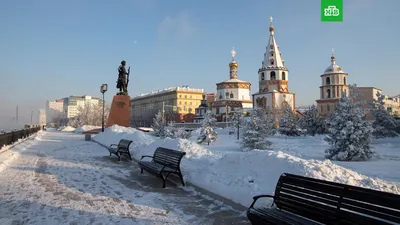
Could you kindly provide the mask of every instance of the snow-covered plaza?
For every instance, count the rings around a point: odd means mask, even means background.
[[[242,224],[249,224],[243,211],[238,211],[223,203],[212,199],[196,191],[190,187],[180,188],[171,183],[167,183],[167,188],[163,190],[161,180],[147,174],[141,176],[136,162],[123,160],[118,163],[115,157],[109,157],[108,150],[96,143],[84,141],[83,135],[69,132],[44,131],[33,137],[0,154],[0,225],[17,224],[105,224]]]

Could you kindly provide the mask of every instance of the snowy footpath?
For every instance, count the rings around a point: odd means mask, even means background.
[[[170,184],[163,190],[161,180],[148,175],[141,176],[137,163],[128,161],[117,162],[116,158],[110,158],[107,150],[95,143],[84,141],[83,135],[63,132],[42,132],[32,140],[28,140],[26,144],[21,144],[1,154],[0,158],[9,155],[13,156],[12,162],[8,162],[0,172],[0,225],[15,224],[105,224],[240,224],[249,224],[244,214],[187,188],[183,189]]]

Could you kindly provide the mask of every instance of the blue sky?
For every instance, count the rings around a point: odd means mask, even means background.
[[[106,100],[110,101],[116,92],[115,85],[118,65],[123,58],[131,68],[131,77],[129,92],[131,96],[167,87],[187,84],[195,88],[203,88],[208,92],[215,92],[215,84],[229,78],[230,51],[233,45],[237,53],[236,58],[239,63],[239,79],[252,82],[252,94],[258,89],[258,72],[269,36],[269,17],[274,16],[275,35],[286,64],[289,68],[289,89],[297,94],[297,104],[313,104],[319,96],[320,75],[330,63],[331,48],[335,49],[338,64],[349,74],[349,82],[364,86],[373,86],[383,89],[385,94],[394,95],[400,94],[400,80],[398,72],[400,30],[399,19],[396,15],[400,7],[400,0],[344,0],[344,21],[340,23],[320,23],[320,0],[299,1],[295,0],[254,0],[250,1],[228,0],[209,1],[159,0],[121,0],[117,1],[95,0],[76,0],[64,1],[42,0],[31,1],[13,0],[1,0],[0,8],[0,122],[12,118],[17,104],[20,108],[20,118],[30,118],[30,111],[45,107],[45,101],[72,95],[86,95],[100,96],[99,88],[102,83],[110,84]]]

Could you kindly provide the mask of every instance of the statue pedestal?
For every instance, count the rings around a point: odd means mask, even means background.
[[[117,95],[113,97],[112,105],[111,106],[110,111],[106,125],[106,127],[117,125],[126,127],[130,127],[130,97],[127,95]]]

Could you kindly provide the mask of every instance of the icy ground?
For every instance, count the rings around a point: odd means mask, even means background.
[[[12,154],[14,158],[4,169],[0,174],[0,224],[38,224],[42,225],[67,224],[210,224],[249,224],[244,214],[198,193],[169,184],[163,190],[161,180],[149,175],[141,176],[136,162],[125,161],[117,162],[115,158],[109,157],[107,150],[95,143],[85,142],[83,136],[78,134],[62,132],[41,132],[35,139],[19,145],[1,154]]]

